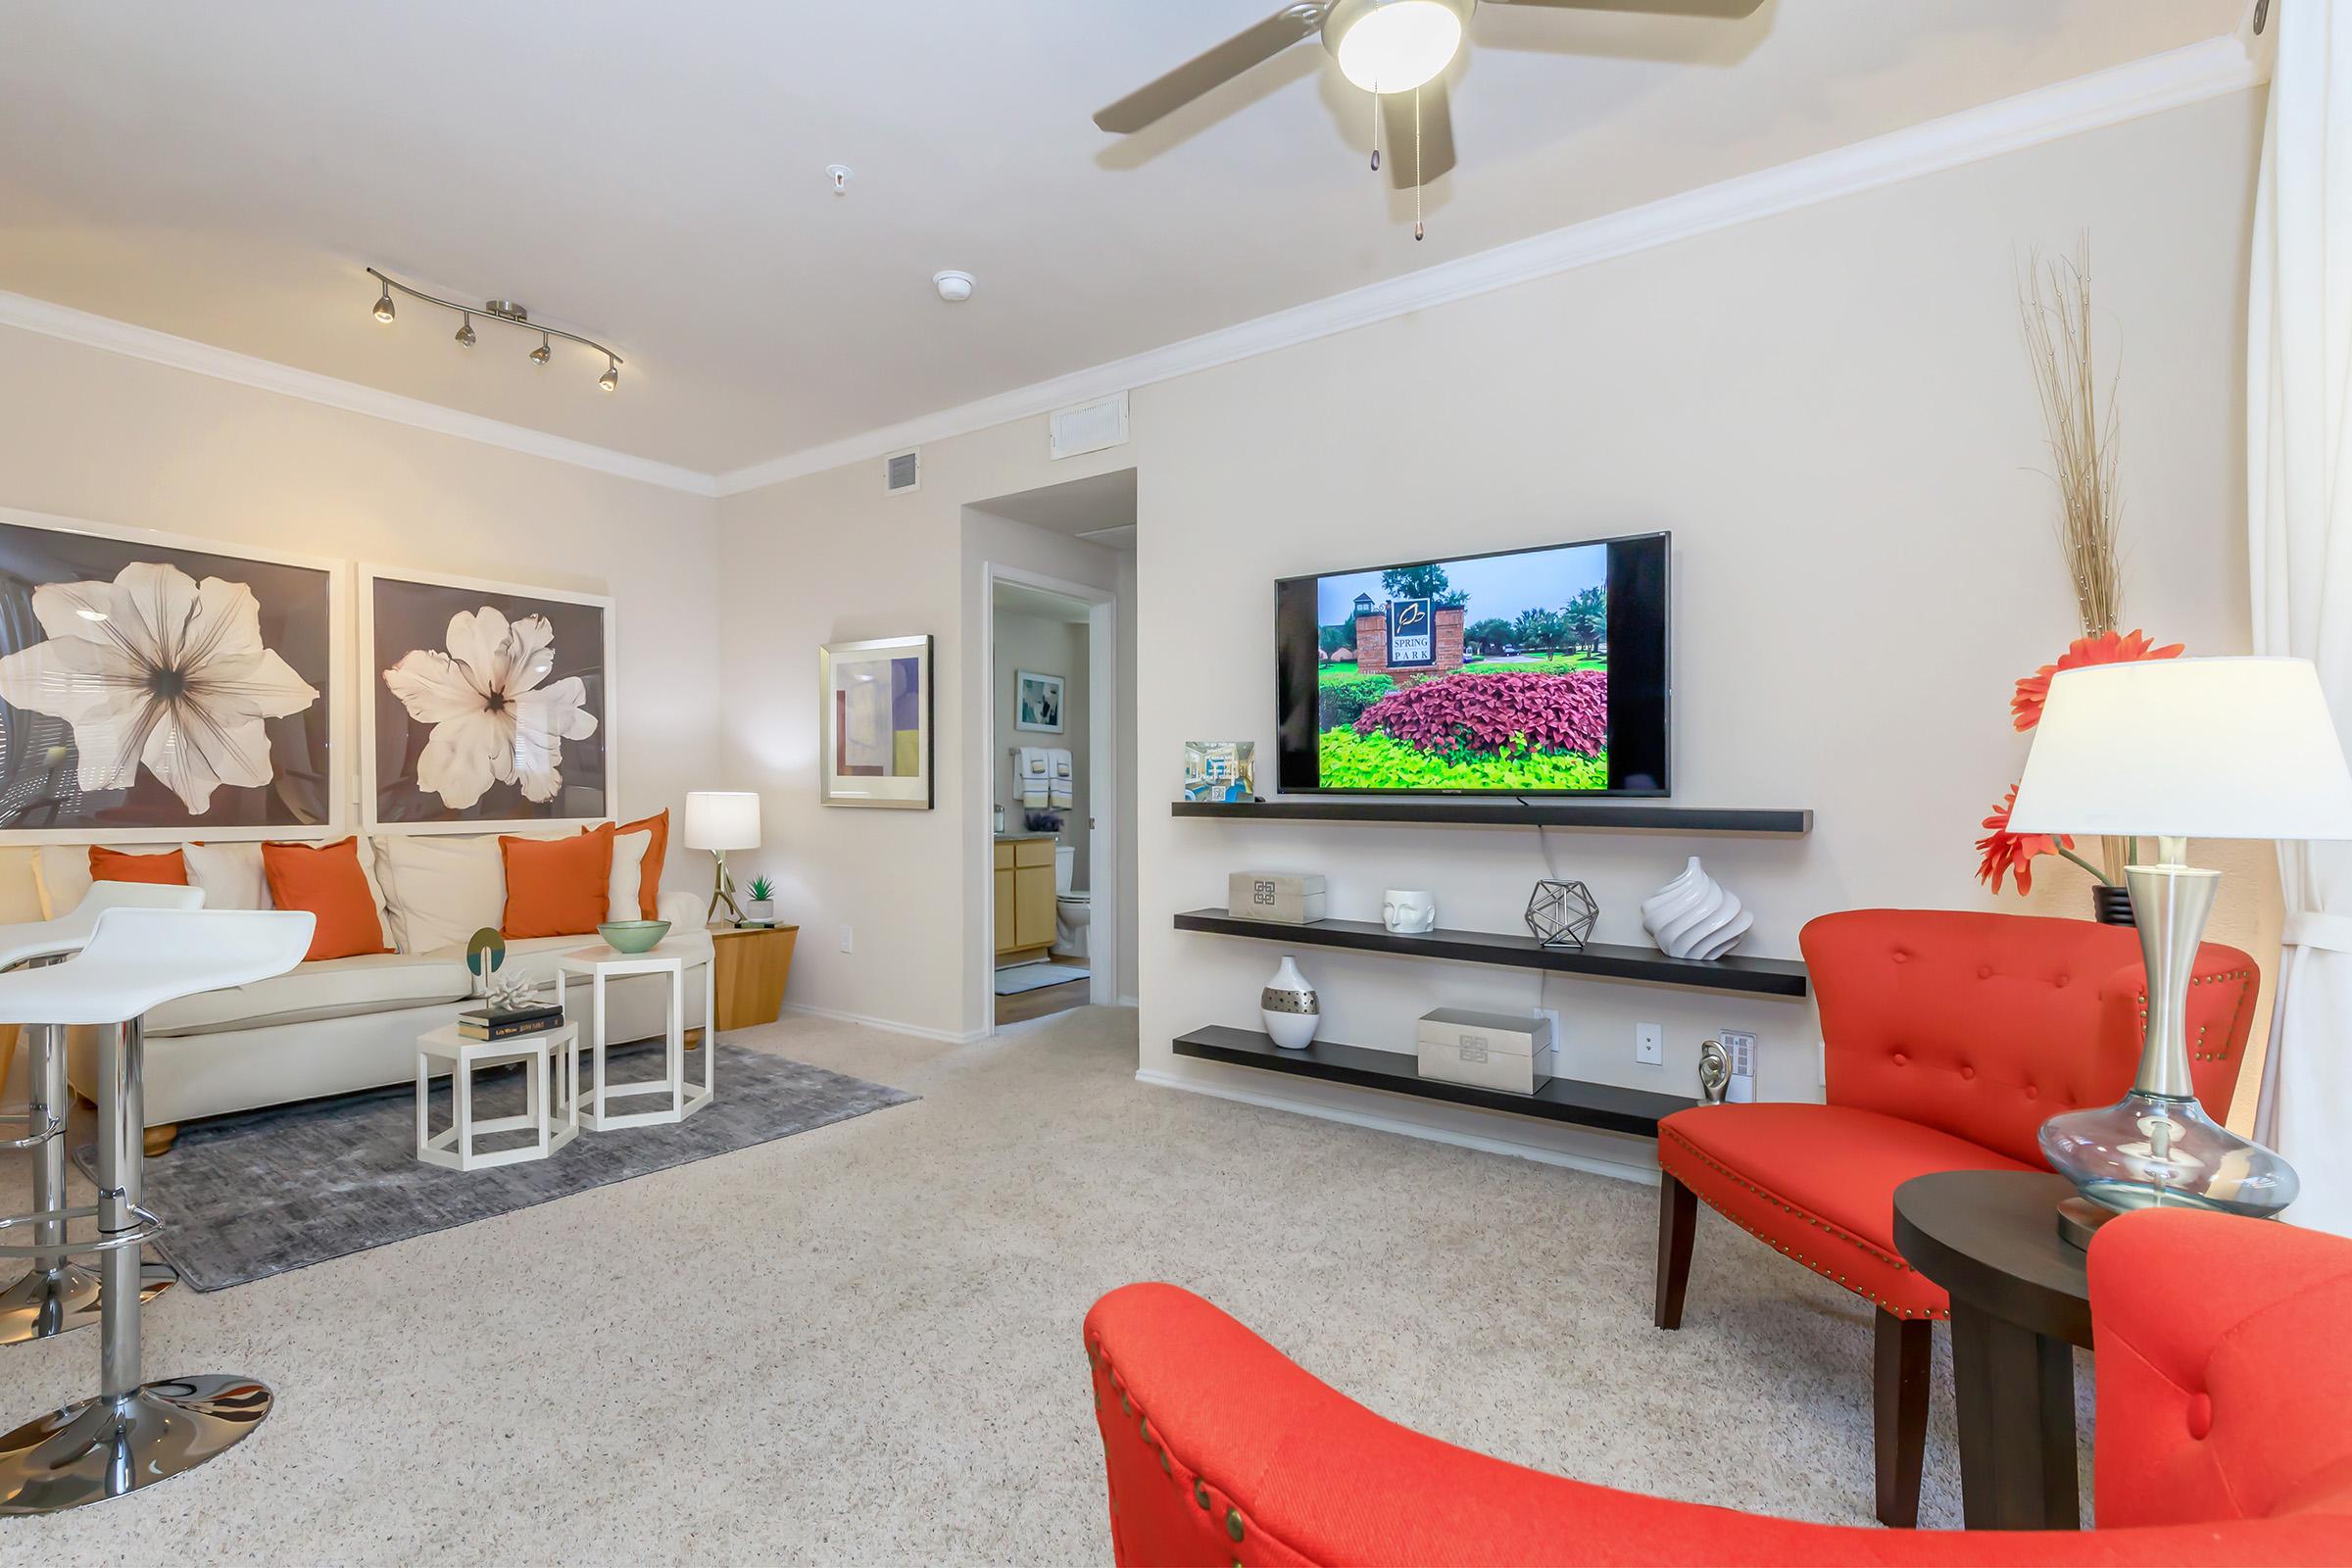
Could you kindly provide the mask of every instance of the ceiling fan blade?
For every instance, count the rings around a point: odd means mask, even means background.
[[[1321,3],[1298,3],[1289,6],[1095,114],[1094,121],[1102,130],[1122,134],[1137,131],[1282,52],[1320,27],[1328,6]]]
[[[1451,171],[1456,161],[1446,89],[1442,75],[1419,88],[1419,156],[1416,160],[1414,92],[1382,95],[1384,154],[1396,189],[1407,189],[1426,184]]]
[[[1751,15],[1762,6],[1763,0],[1487,0],[1493,4],[1544,8],[1737,19]]]

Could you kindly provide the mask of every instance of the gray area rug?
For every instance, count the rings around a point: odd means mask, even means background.
[[[172,1152],[146,1161],[143,1200],[170,1228],[152,1247],[198,1292],[217,1291],[800,1133],[915,1100],[914,1094],[720,1042],[715,1099],[682,1123],[581,1134],[547,1159],[467,1172],[427,1165],[415,1158],[414,1088],[409,1086],[190,1124]],[[523,1080],[519,1067],[475,1074],[475,1114],[483,1120],[523,1110]],[[651,1076],[661,1069],[630,1058],[659,1054],[659,1041],[610,1053],[615,1081]],[[451,1091],[446,1077],[433,1080],[431,1126],[448,1126]],[[92,1174],[92,1128],[77,1124],[75,1164]],[[517,1132],[480,1141],[487,1151],[525,1141]],[[699,1080],[703,1063],[690,1053],[687,1076]]]

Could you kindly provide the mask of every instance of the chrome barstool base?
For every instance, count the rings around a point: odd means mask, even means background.
[[[36,1269],[0,1292],[0,1347],[44,1339],[95,1324],[101,1319],[102,1288],[98,1271],[70,1260],[55,1270]],[[177,1281],[176,1271],[167,1264],[145,1260],[141,1267],[140,1300],[149,1301]]]
[[[0,1438],[0,1516],[53,1513],[121,1495],[193,1469],[245,1438],[270,1411],[273,1396],[264,1384],[240,1376],[203,1375],[145,1384],[124,1396],[82,1401],[24,1425]]]

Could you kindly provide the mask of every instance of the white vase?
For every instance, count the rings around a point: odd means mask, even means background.
[[[1321,1021],[1317,993],[1297,966],[1293,956],[1286,955],[1261,993],[1261,1016],[1268,1034],[1277,1046],[1295,1051],[1311,1045]]]
[[[1725,956],[1752,927],[1753,913],[1703,870],[1699,858],[1690,857],[1683,873],[1642,903],[1642,925],[1662,952],[1673,957],[1710,960]]]

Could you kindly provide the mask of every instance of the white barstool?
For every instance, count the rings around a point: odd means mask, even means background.
[[[61,1211],[66,1207],[66,1149],[64,1133],[68,1107],[63,1028],[53,1023],[25,1024],[21,1030],[26,1054],[28,1096],[24,1111],[0,1110],[0,1122],[24,1124],[24,1137],[0,1140],[0,1148],[33,1148],[32,1205],[37,1214]],[[73,912],[52,920],[0,925],[0,971],[59,961],[85,947],[102,911],[122,907],[191,909],[202,906],[202,890],[185,886],[102,881],[93,884]],[[98,1322],[101,1289],[99,1273],[59,1250],[35,1257],[31,1271],[0,1293],[0,1346],[29,1342]],[[176,1280],[176,1274],[163,1263],[141,1262],[141,1297],[151,1298]],[[64,1220],[39,1220],[33,1227],[35,1246],[62,1250],[67,1235]]]
[[[240,1376],[201,1375],[141,1383],[139,1250],[162,1226],[140,1203],[144,1133],[141,1020],[152,1008],[181,997],[252,983],[294,969],[308,952],[316,919],[308,911],[115,908],[101,913],[83,951],[59,964],[0,974],[0,1020],[100,1027],[96,1203],[0,1221],[0,1252],[38,1253],[51,1249],[10,1245],[15,1227],[94,1217],[96,1239],[67,1246],[74,1252],[98,1252],[101,1281],[101,1390],[97,1397],[51,1412],[0,1437],[0,1515],[55,1512],[128,1493],[193,1468],[241,1440],[269,1413],[272,1396],[261,1383]]]

